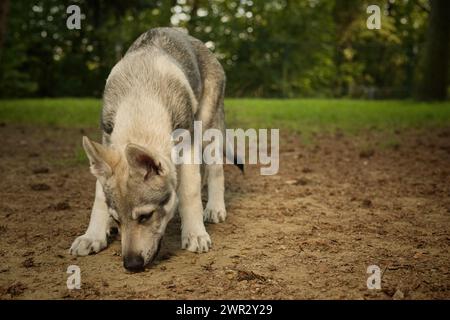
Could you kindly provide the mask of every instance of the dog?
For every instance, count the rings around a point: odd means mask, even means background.
[[[96,253],[107,247],[110,229],[116,222],[120,231],[124,268],[132,272],[141,271],[154,260],[158,253],[166,227],[178,208],[181,221],[181,247],[192,252],[208,252],[212,244],[211,239],[205,228],[204,222],[217,223],[225,221],[227,214],[224,199],[224,176],[222,164],[205,165],[204,170],[197,164],[174,164],[171,159],[171,150],[174,143],[170,133],[177,129],[185,129],[192,132],[194,121],[201,121],[204,129],[213,128],[225,133],[224,108],[225,73],[220,63],[204,44],[178,28],[155,28],[144,33],[133,43],[124,56],[113,68],[107,79],[104,93],[101,119],[102,145],[83,136],[83,146],[90,163],[90,170],[97,180],[94,202],[88,227],[84,234],[75,239],[70,249],[71,254],[81,256]],[[202,180],[202,170],[207,184],[208,200],[204,211],[201,198]]]

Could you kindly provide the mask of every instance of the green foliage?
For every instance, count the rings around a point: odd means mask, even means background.
[[[382,98],[387,97],[403,98],[412,96],[413,90],[413,82],[422,48],[428,15],[426,9],[428,5],[426,1],[383,1],[381,6],[382,14],[382,28],[378,30],[369,30],[366,26],[367,15],[364,9],[373,2],[369,1],[351,0],[353,1],[337,1],[335,11],[338,28],[337,42],[339,49],[336,56],[336,64],[338,68],[338,75],[336,79],[337,96]]]
[[[0,69],[0,97],[61,96],[100,96],[109,71],[138,35],[152,27],[173,25],[187,28],[192,35],[202,40],[216,53],[227,73],[227,96],[234,97],[410,97],[413,91],[413,79],[421,76],[417,71],[418,58],[422,52],[422,44],[425,40],[428,0],[378,1],[383,13],[381,30],[368,30],[366,26],[366,7],[373,2],[357,0],[232,0],[228,1],[186,0],[127,0],[73,0],[70,4],[78,4],[84,16],[81,30],[67,30],[66,25],[66,2],[59,0],[38,0],[33,2],[12,0],[5,46],[1,56]]]

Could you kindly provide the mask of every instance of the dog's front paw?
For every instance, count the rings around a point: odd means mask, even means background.
[[[209,235],[206,231],[203,225],[196,227],[189,227],[183,228],[182,235],[182,249],[187,249],[188,251],[201,253],[206,252],[211,248],[212,243]]]
[[[85,234],[76,238],[71,247],[69,251],[72,255],[80,256],[84,256],[88,255],[92,253],[96,253],[107,247],[107,241],[106,237],[103,239],[98,239],[91,236]]]
[[[211,223],[217,223],[225,221],[227,214],[226,210],[224,205],[213,205],[209,203],[207,203],[203,216],[204,216],[204,221]]]

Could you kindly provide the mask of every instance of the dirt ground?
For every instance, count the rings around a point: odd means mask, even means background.
[[[132,274],[124,272],[120,255],[120,241],[114,241],[105,251],[86,257],[72,257],[67,252],[74,238],[85,232],[94,196],[94,178],[90,175],[87,164],[74,160],[74,151],[81,143],[82,129],[46,128],[1,124],[0,129],[0,266],[0,299],[12,299],[282,299],[450,299],[450,128],[419,132],[395,132],[395,143],[383,144],[383,136],[369,131],[358,137],[339,134],[316,136],[315,144],[303,145],[301,136],[282,133],[279,174],[274,176],[260,176],[258,167],[248,167],[244,177],[235,167],[226,166],[226,200],[229,219],[224,223],[206,226],[214,245],[208,254],[194,254],[180,249],[179,219],[175,218],[169,226],[159,258],[153,266],[142,273]],[[68,265],[78,265],[81,269],[81,290],[68,290],[66,286]],[[378,265],[382,272],[381,290],[367,290],[368,265]],[[98,130],[88,130],[88,135],[98,137]]]

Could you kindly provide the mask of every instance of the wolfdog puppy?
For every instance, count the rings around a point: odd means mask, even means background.
[[[201,172],[199,164],[187,164],[175,165],[171,158],[172,141],[171,134],[174,130],[182,128],[192,132],[194,121],[201,121],[204,129],[213,128],[225,133],[223,103],[225,83],[224,71],[219,62],[203,43],[177,28],[156,28],[142,34],[131,46],[125,55],[113,68],[107,80],[104,92],[101,125],[103,137],[101,145],[83,136],[83,147],[89,159],[91,172],[97,178],[95,198],[87,231],[73,242],[69,252],[81,256],[99,252],[107,246],[107,237],[112,223],[117,223],[121,237],[123,264],[128,271],[140,271],[156,257],[167,225],[177,208],[181,219],[181,248],[194,252],[207,252],[211,247],[211,239],[205,229],[204,221],[215,223],[224,221],[226,217],[224,198],[224,177],[222,164],[208,165],[204,168],[208,193],[208,200],[204,211],[201,199]]]

